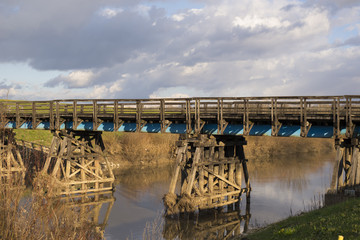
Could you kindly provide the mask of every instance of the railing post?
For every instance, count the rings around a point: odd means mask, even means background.
[[[340,100],[337,96],[333,101],[333,134],[335,138],[339,138],[340,134]]]
[[[34,102],[32,102],[32,129],[36,129],[37,125],[36,110],[36,103]]]
[[[300,100],[300,104],[301,112],[300,121],[301,131],[300,136],[302,137],[306,137],[310,129],[312,124],[308,122],[307,113],[307,99],[303,97],[301,97]]]
[[[114,120],[113,118],[114,126],[114,132],[118,131],[120,126],[119,125],[119,117],[118,106],[118,102],[116,99],[114,102]]]
[[[164,128],[166,128],[165,119],[165,101],[166,100],[162,99],[160,101],[160,109],[159,107],[160,115],[160,119],[161,133],[164,133],[166,129]]]
[[[93,130],[96,131],[98,127],[98,109],[97,100],[93,100]]]
[[[187,99],[186,102],[186,131],[189,135],[192,131],[191,120],[191,103],[189,99]]]
[[[18,101],[16,104],[16,128],[20,128],[21,126],[20,127],[21,122],[20,115],[20,109]]]
[[[218,99],[217,104],[217,108],[218,112],[217,116],[218,126],[218,132],[219,134],[223,134],[223,127],[222,123],[223,119],[223,100]]]
[[[277,99],[278,98],[272,98],[271,101],[271,121],[272,125],[271,134],[273,136],[278,136],[278,133],[280,129],[282,124],[279,122],[278,117]]]
[[[200,113],[201,113],[200,110],[200,101],[201,100],[197,99],[195,101],[195,133],[200,134],[203,127],[205,123],[205,122],[201,120]]]
[[[50,130],[55,130],[54,114],[53,103],[55,102],[51,101],[50,100],[49,111],[50,118],[49,120],[50,126]]]
[[[56,130],[60,130],[60,111],[59,107],[60,109],[59,103],[60,102],[56,101],[56,122],[55,126]]]
[[[224,130],[225,130],[228,124],[224,119],[223,117],[223,113],[224,107],[223,98],[219,99],[218,98],[217,105],[218,114],[217,112],[218,129],[218,133],[220,134],[224,134]]]
[[[353,124],[352,119],[352,101],[351,97],[346,97],[346,136],[347,138],[351,138],[353,135],[355,125]]]
[[[142,104],[141,100],[137,100],[136,103],[136,132],[141,132],[142,128],[146,125],[146,122],[142,120],[143,102]]]
[[[77,107],[77,102],[75,99],[73,102],[73,130],[76,130],[78,126],[78,122]]]
[[[253,125],[254,124],[250,122],[249,117],[249,101],[248,99],[244,99],[244,105],[243,122],[243,135],[245,136],[249,135],[251,129]]]

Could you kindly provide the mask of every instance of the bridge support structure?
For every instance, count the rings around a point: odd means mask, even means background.
[[[54,191],[55,195],[64,195],[79,194],[93,192],[99,192],[113,190],[114,176],[108,160],[103,151],[104,150],[104,146],[101,135],[101,132],[91,131],[54,131],[54,136],[42,172],[51,176],[55,181],[55,186],[48,186],[55,189]],[[106,168],[104,172],[102,166],[100,166],[105,164]]]
[[[246,144],[245,138],[241,136],[224,136],[193,135],[183,134],[177,144],[176,166],[173,174],[168,193],[164,197],[164,203],[167,215],[171,215],[183,212],[192,212],[196,210],[207,209],[225,206],[232,208],[234,204],[240,204],[241,194],[246,193],[247,199],[250,199],[250,182],[247,167],[247,159],[245,159],[243,146]],[[176,194],[177,185],[180,185],[179,189]],[[180,184],[178,184],[178,178],[180,178]],[[244,187],[241,187],[244,179]]]
[[[21,156],[16,144],[15,138],[15,134],[12,130],[8,129],[1,129],[0,132],[0,177],[1,179],[0,184],[19,185],[24,185],[24,182],[26,170]]]
[[[360,155],[359,150],[360,146],[359,139],[355,138],[345,138],[341,139],[335,139],[335,147],[337,152],[336,157],[335,165],[334,167],[331,185],[331,191],[335,192],[339,192],[347,188],[351,188],[356,186],[360,186]]]

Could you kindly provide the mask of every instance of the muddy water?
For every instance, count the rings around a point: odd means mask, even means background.
[[[264,160],[256,159],[248,162],[252,190],[251,194],[250,205],[246,205],[245,198],[242,202],[240,212],[233,211],[217,212],[200,213],[192,218],[188,216],[180,221],[176,219],[166,220],[162,217],[163,211],[162,197],[167,192],[172,173],[171,166],[159,168],[152,168],[146,167],[117,172],[117,183],[114,195],[116,199],[110,213],[105,231],[105,236],[107,240],[118,239],[143,239],[144,235],[153,239],[202,239],[210,238],[217,235],[238,234],[247,230],[275,222],[297,213],[319,207],[322,203],[323,195],[329,186],[332,172],[332,160],[335,156],[283,156],[276,159],[268,159]]]

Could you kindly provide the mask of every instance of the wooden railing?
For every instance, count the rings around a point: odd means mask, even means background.
[[[175,98],[153,99],[79,99],[44,101],[4,101],[0,102],[5,112],[5,118],[1,121],[3,125],[11,121],[16,122],[16,127],[22,126],[26,122],[32,122],[32,128],[36,128],[41,121],[48,121],[51,129],[59,129],[63,122],[72,121],[74,130],[83,121],[92,121],[95,131],[102,122],[113,122],[115,132],[125,122],[133,122],[137,124],[138,131],[148,122],[160,123],[162,132],[173,122],[180,122],[186,124],[188,132],[192,131],[200,132],[205,123],[217,123],[219,131],[222,134],[228,123],[244,124],[244,135],[249,132],[253,124],[265,123],[272,125],[272,134],[276,135],[282,124],[300,124],[302,135],[306,135],[311,125],[334,125],[334,135],[339,135],[341,127],[346,126],[348,136],[352,136],[355,124],[360,121],[360,95],[355,96],[332,96],[276,97],[233,97],[211,98]]]

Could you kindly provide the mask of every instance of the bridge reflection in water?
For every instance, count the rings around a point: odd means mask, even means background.
[[[71,216],[71,221],[75,222],[74,223],[74,227],[79,227],[87,225],[92,226],[96,228],[95,232],[99,233],[102,239],[104,238],[104,233],[115,199],[111,190],[106,192],[96,193],[89,193],[73,196],[60,197],[55,199],[55,204],[57,204],[56,213],[59,218],[64,217],[66,221],[69,216]]]
[[[206,239],[229,239],[234,236],[238,236],[247,232],[249,225],[251,215],[250,212],[250,201],[246,201],[246,208],[243,214],[240,209],[235,209],[232,207],[227,208],[223,207],[219,209],[204,210],[191,214],[181,214],[174,218],[166,217],[163,232],[163,238],[167,240],[176,239],[195,239],[199,240]]]

